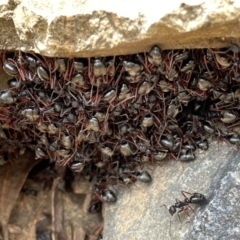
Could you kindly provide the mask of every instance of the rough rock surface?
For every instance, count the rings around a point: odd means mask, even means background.
[[[236,0],[229,1],[227,0],[211,1],[189,0],[170,0],[166,3],[162,4],[156,0],[149,1],[139,0],[118,1],[113,3],[109,0],[102,0],[97,2],[93,0],[85,0],[55,1],[47,0],[43,1],[33,0],[4,0],[0,2],[0,19],[1,29],[0,48],[9,49],[15,49],[20,48],[24,51],[32,51],[51,56],[62,56],[67,57],[80,56],[84,57],[91,56],[98,56],[133,53],[147,51],[154,44],[159,44],[162,49],[183,48],[216,47],[227,45],[231,42],[239,43],[240,33],[237,29],[239,28],[240,2]]]
[[[120,189],[117,204],[105,204],[105,217],[104,240],[117,239],[137,240],[158,239],[196,239],[200,240],[209,239],[240,239],[239,225],[240,203],[239,205],[240,187],[240,167],[239,160],[240,154],[234,147],[230,147],[224,143],[218,144],[214,141],[207,152],[201,151],[196,160],[188,163],[183,163],[175,161],[167,161],[152,171],[153,182],[149,185],[137,183],[137,187],[132,186],[130,190]],[[181,194],[181,190],[187,191],[192,193],[197,192],[204,194],[207,198],[207,202],[201,206],[197,205],[191,205],[195,210],[195,214],[189,211],[190,219],[185,213],[180,213],[181,222],[175,213],[172,218],[165,206],[160,206],[164,204],[168,207],[174,204],[177,197],[180,201],[184,198]]]

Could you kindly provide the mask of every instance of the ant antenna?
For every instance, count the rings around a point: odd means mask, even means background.
[[[172,217],[170,217],[169,231],[170,238],[172,239],[171,232],[171,223]],[[169,211],[165,204],[164,204],[159,207],[163,207],[163,206]]]

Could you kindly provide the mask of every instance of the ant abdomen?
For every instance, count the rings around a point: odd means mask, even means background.
[[[193,196],[191,196],[189,202],[195,204],[201,204],[207,201],[206,200],[206,199],[204,195],[199,193],[193,193]]]

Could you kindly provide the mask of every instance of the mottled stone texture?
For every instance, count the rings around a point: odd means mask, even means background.
[[[142,183],[137,183],[128,190],[124,189],[119,190],[118,200],[116,204],[106,204],[105,209],[105,217],[104,240],[113,240],[112,236],[117,240],[138,240],[161,239],[167,240],[174,239],[194,240],[217,239],[240,239],[239,223],[240,205],[239,201],[240,191],[240,166],[239,161],[240,155],[234,147],[230,147],[224,143],[218,144],[214,141],[207,152],[200,151],[196,160],[183,164],[179,161],[170,161],[164,162],[158,168],[152,167],[152,172],[153,182],[149,185]],[[197,192],[204,194],[208,201],[202,205],[191,205],[195,212],[188,211],[190,218],[184,213],[180,213],[181,222],[175,213],[172,217],[168,211],[163,205],[169,207],[175,203],[175,199],[184,200],[180,190],[184,190],[192,193]]]
[[[67,57],[80,56],[84,57],[91,56],[101,56],[132,53],[147,51],[154,44],[158,44],[162,49],[182,48],[217,47],[229,45],[229,42],[239,42],[240,36],[239,28],[240,2],[236,0],[229,1],[225,0],[214,1],[186,0],[172,0],[162,3],[157,0],[148,1],[142,0],[129,0],[121,1],[101,0],[96,2],[95,0],[85,0],[53,1],[47,0],[43,1],[33,0],[2,0],[0,3],[0,48],[9,49],[13,49],[20,48],[24,51],[32,51],[51,56],[62,56]]]

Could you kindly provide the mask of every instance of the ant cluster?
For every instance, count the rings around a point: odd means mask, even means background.
[[[148,183],[152,180],[150,174],[142,167],[147,163],[157,163],[170,157],[180,161],[190,161],[195,159],[195,153],[196,149],[208,150],[208,138],[221,139],[233,144],[239,145],[240,126],[238,120],[240,93],[240,48],[233,43],[228,49],[161,50],[158,46],[153,46],[148,53],[143,53],[121,56],[94,58],[49,58],[32,53],[14,52],[1,54],[2,65],[5,72],[13,78],[8,81],[9,88],[0,91],[0,137],[1,147],[0,151],[2,162],[13,156],[23,153],[26,147],[33,149],[37,159],[47,159],[69,167],[75,174],[79,174],[87,179],[96,181],[93,187],[93,204],[90,209],[94,212],[102,201],[113,202],[117,199],[115,193],[111,190],[111,186],[118,185],[125,186],[138,180]]]

